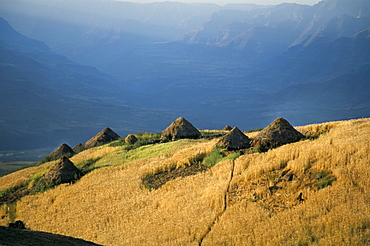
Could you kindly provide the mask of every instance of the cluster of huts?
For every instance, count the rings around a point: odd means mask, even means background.
[[[79,143],[75,146],[72,148],[68,145],[64,143],[60,146],[53,152],[48,155],[46,159],[49,160],[56,160],[64,156],[69,157],[70,157],[84,150],[94,147],[106,144],[117,140],[121,138],[121,137],[112,130],[109,128],[105,128],[95,136],[86,142],[85,144]]]
[[[268,126],[258,133],[255,138],[251,139],[236,127],[232,128],[227,125],[223,130],[228,132],[218,141],[217,145],[221,146],[229,150],[236,150],[245,149],[259,146],[268,149],[280,146],[285,144],[295,142],[305,137],[299,132],[286,120],[282,118],[278,118]],[[67,158],[81,151],[115,141],[122,138],[109,128],[105,128],[95,136],[89,140],[84,144],[79,143],[73,148],[64,143],[57,149],[47,156],[49,160],[58,160],[56,164],[45,174],[42,180],[46,184],[52,186],[62,183],[69,183],[81,178],[82,172]],[[201,137],[200,131],[184,118],[180,117],[167,127],[161,134],[161,142],[175,141],[183,138],[196,139]],[[124,139],[127,144],[134,144],[137,140],[134,134],[130,134]]]

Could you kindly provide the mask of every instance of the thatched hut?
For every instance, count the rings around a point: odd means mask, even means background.
[[[125,143],[129,145],[133,145],[134,144],[138,141],[137,137],[133,134],[128,134],[126,138],[125,139]]]
[[[221,130],[228,131],[233,130],[231,129],[233,128],[228,125],[227,125]]]
[[[231,131],[224,136],[218,141],[217,145],[227,148],[229,150],[236,150],[243,149],[251,147],[250,146],[251,139],[250,139],[242,132],[236,127],[234,127]]]
[[[81,143],[76,144],[72,149],[73,149],[73,150],[76,154],[84,150],[85,148],[83,144]]]
[[[58,185],[64,183],[69,183],[77,180],[82,176],[82,172],[66,157],[62,157],[48,172],[43,175],[42,181],[45,185],[49,186],[53,186]]]
[[[305,137],[304,135],[299,132],[286,120],[282,118],[278,118],[260,132],[256,136],[253,140],[253,146],[261,146],[265,148],[272,148],[280,146],[288,143],[292,143],[300,140]]]
[[[102,145],[109,143],[116,140],[120,139],[120,136],[114,132],[114,131],[109,128],[105,128],[95,136],[89,140],[84,144],[84,148],[86,149]]]
[[[72,148],[68,145],[64,143],[65,144],[60,145],[57,149],[45,157],[47,161],[56,160],[64,156],[69,157],[73,156],[75,153]]]
[[[180,139],[186,138],[193,139],[200,138],[201,134],[198,129],[197,129],[189,122],[184,118],[180,117],[164,130],[161,135],[161,140],[164,141],[174,141]]]

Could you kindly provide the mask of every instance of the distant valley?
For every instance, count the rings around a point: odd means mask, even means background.
[[[29,39],[15,32],[3,19],[1,29],[6,34],[2,36],[0,51],[1,51],[1,105],[2,116],[1,121],[1,149],[37,148],[57,145],[61,141],[80,141],[81,137],[89,138],[93,134],[108,124],[122,132],[137,131],[139,126],[152,131],[156,129],[161,120],[167,117],[161,115],[162,111],[149,110],[135,106],[135,102],[127,104],[127,101],[141,100],[141,95],[123,90],[121,86],[115,83],[114,79],[92,67],[78,65],[64,57],[57,55],[48,49],[43,43]],[[152,119],[153,115],[156,120],[151,125],[144,123],[146,119]]]
[[[87,2],[83,0],[44,3],[39,1],[10,0],[0,0],[1,32],[0,44],[1,60],[1,83],[0,150],[21,149],[56,146],[66,141],[71,145],[88,138],[105,127],[111,127],[122,136],[139,131],[160,132],[167,123],[181,115],[190,118],[198,127],[220,129],[226,124],[236,125],[244,130],[263,127],[277,117],[286,117],[296,126],[310,123],[370,116],[370,3],[366,0],[327,0],[312,6],[293,4],[283,4],[275,6],[241,5],[227,5],[166,3],[142,4],[96,0]]]

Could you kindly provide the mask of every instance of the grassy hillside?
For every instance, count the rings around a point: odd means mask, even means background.
[[[217,139],[184,140],[144,146],[130,150],[118,144],[105,145],[82,152],[70,159],[87,174],[74,184],[64,184],[40,193],[24,196],[17,204],[1,204],[0,221],[2,225],[17,219],[24,221],[29,229],[66,235],[106,245],[365,245],[370,244],[370,188],[368,184],[370,177],[370,118],[297,127],[298,130],[312,138],[261,153],[250,151],[239,156],[239,153],[224,153],[218,156],[215,150]],[[0,190],[27,184],[28,189],[32,188],[32,182],[45,173],[52,163],[46,163],[36,167],[27,168],[0,178]],[[145,181],[148,177],[162,181],[160,186],[152,186]],[[257,133],[246,133],[251,139]],[[206,162],[207,158],[216,161]]]

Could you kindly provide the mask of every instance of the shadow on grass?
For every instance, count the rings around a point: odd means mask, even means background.
[[[150,173],[146,175],[142,178],[142,182],[145,188],[150,189],[157,189],[159,188],[168,182],[177,178],[190,176],[208,170],[222,160],[226,159],[230,159],[234,160],[240,156],[241,152],[228,152],[216,149],[211,152],[207,154],[205,153],[200,153],[193,157],[189,158],[189,165],[187,163],[180,167],[176,167],[176,164],[166,170],[159,170],[154,173]]]

